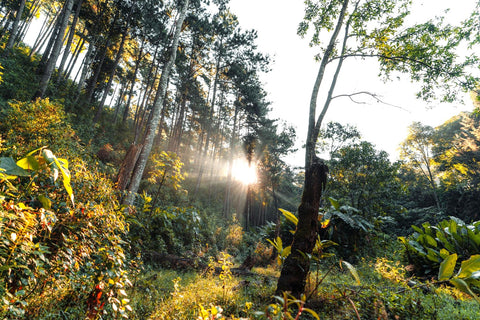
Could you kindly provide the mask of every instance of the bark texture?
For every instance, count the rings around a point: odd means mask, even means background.
[[[138,190],[142,176],[146,166],[147,161],[152,149],[155,136],[159,127],[161,115],[161,112],[167,90],[169,74],[175,62],[177,53],[179,40],[182,29],[183,22],[185,18],[189,4],[189,0],[185,0],[181,9],[181,11],[175,25],[175,33],[173,39],[169,58],[162,71],[158,91],[158,96],[159,98],[156,102],[152,111],[152,116],[147,125],[143,146],[133,172],[131,180],[128,189],[128,193],[123,202],[124,204],[129,205],[133,204],[135,194]]]
[[[48,83],[50,79],[54,69],[59,56],[63,44],[63,40],[69,19],[73,6],[73,0],[67,0],[65,4],[64,11],[61,23],[59,25],[59,29],[56,35],[55,41],[52,48],[50,56],[43,70],[42,71],[39,88],[34,95],[33,99],[39,98],[43,98],[47,89]]]
[[[10,34],[5,50],[5,52],[9,52],[9,50],[13,49],[15,41],[17,37],[19,26],[21,19],[25,6],[25,0],[21,0],[16,15]]]
[[[318,215],[321,196],[325,186],[327,178],[328,168],[321,159],[315,157],[311,165],[305,174],[305,184],[300,205],[298,209],[298,223],[291,249],[291,253],[285,260],[277,286],[276,293],[287,292],[291,292],[294,296],[299,297],[304,291],[310,267],[310,261],[306,255],[311,254],[316,242],[318,230]]]

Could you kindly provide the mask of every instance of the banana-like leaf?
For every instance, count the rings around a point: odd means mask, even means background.
[[[280,208],[279,210],[280,210],[287,220],[291,222],[296,226],[297,226],[298,222],[298,218],[292,213],[286,210]]]
[[[59,158],[56,157],[51,150],[43,149],[42,154],[48,165],[52,166],[54,173],[54,180],[58,179],[58,171],[60,171],[63,179],[63,183],[64,187],[68,194],[73,205],[74,205],[74,196],[70,181],[71,181],[70,174],[68,167],[68,160]]]
[[[360,285],[361,283],[361,281],[356,269],[355,268],[354,266],[349,263],[345,261],[342,261],[342,262],[347,268],[350,272],[356,281],[357,285]]]
[[[30,155],[31,156],[27,156],[17,161],[16,164],[20,167],[26,170],[35,170],[35,171],[39,170],[40,166],[40,165],[36,158],[35,157]]]
[[[339,201],[331,197],[328,198],[328,199],[333,207],[336,209],[334,210],[339,210],[340,206],[340,205]]]
[[[30,173],[17,165],[13,159],[9,157],[1,157],[0,160],[0,168],[5,169],[1,171],[3,172],[3,174],[7,176],[30,176]]]
[[[453,274],[456,263],[458,256],[455,252],[454,254],[449,255],[440,265],[438,277],[438,281],[442,281],[450,279]]]
[[[462,278],[469,278],[475,272],[476,272],[480,271],[480,255],[472,255],[468,260],[462,261],[460,270],[459,271],[457,275],[457,277]]]
[[[480,303],[480,299],[479,298],[470,288],[468,284],[468,283],[461,279],[457,278],[452,278],[451,280],[450,278],[450,283],[452,283],[455,287],[463,292],[468,294],[472,296],[477,302],[478,303]]]

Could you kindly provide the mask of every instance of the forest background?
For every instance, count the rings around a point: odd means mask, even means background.
[[[362,138],[360,130],[344,122],[329,122],[322,127],[315,147],[325,155],[330,175],[320,203],[318,239],[307,259],[312,271],[306,283],[305,296],[281,296],[272,303],[281,266],[290,254],[306,172],[290,167],[284,159],[295,151],[296,134],[292,125],[271,117],[273,109],[261,79],[271,69],[271,58],[258,50],[256,31],[244,29],[226,1],[153,1],[37,0],[1,1],[1,44],[0,127],[1,279],[1,316],[8,318],[155,318],[209,319],[223,314],[228,317],[269,318],[305,311],[303,316],[348,318],[443,317],[473,318],[479,309],[475,302],[479,265],[480,225],[477,221],[480,207],[479,164],[480,127],[477,112],[462,112],[436,128],[413,122],[401,146],[400,160],[393,163],[388,154]],[[449,25],[437,18],[407,30],[399,37],[433,50],[432,62],[451,67],[446,82],[424,81],[423,98],[453,101],[465,91],[471,94],[472,109],[478,107],[475,72],[478,58],[452,53],[461,42],[474,49],[479,35],[478,5],[460,26]],[[431,79],[417,68],[410,70],[415,80]],[[28,45],[22,41],[28,33],[37,35]],[[385,10],[377,1],[365,1],[369,5]],[[371,37],[387,45],[391,39]],[[201,294],[195,283],[208,289]],[[350,270],[353,282],[344,272]]]

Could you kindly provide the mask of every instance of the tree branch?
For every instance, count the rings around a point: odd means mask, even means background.
[[[359,104],[366,104],[366,102],[358,101],[352,97],[360,95],[364,94],[370,96],[376,100],[378,104],[379,103],[397,108],[410,113],[411,112],[402,107],[395,105],[392,104],[382,100],[377,94],[365,91],[359,91],[361,92],[357,92],[350,94],[343,94],[337,95],[331,98],[332,100],[336,98],[347,97],[353,102]]]

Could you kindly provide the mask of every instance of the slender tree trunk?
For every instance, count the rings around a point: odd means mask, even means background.
[[[79,69],[79,73],[81,69],[81,71],[80,78],[78,82],[77,95],[77,101],[85,84],[88,72],[90,68],[91,61],[92,61],[94,57],[93,50],[95,45],[94,41],[91,41],[88,45],[87,54],[86,52],[81,68]],[[75,77],[74,81],[75,81],[78,75],[78,71]]]
[[[126,90],[127,90],[128,82],[124,83],[122,81],[122,83],[119,96],[118,95],[117,101],[115,105],[114,122],[114,123],[118,123],[117,122],[118,115],[120,111],[121,103],[124,99]]]
[[[44,43],[51,35],[56,25],[57,20],[60,15],[61,10],[60,12],[56,13],[55,17],[53,18],[51,23],[48,23],[48,18],[45,18],[45,19],[30,52],[29,56],[31,57],[32,56],[39,50],[43,47]]]
[[[6,32],[8,30],[12,19],[11,18],[11,11],[7,11],[4,15],[0,22],[0,26],[2,26],[0,30],[0,39],[2,39]]]
[[[16,40],[19,27],[19,26],[25,6],[25,0],[20,0],[19,8],[18,8],[14,22],[10,33],[9,38],[4,51],[7,55],[11,48],[12,50]]]
[[[82,38],[77,45],[73,54],[68,64],[67,65],[64,76],[65,79],[69,79],[70,76],[73,69],[76,64],[81,52],[82,52],[85,43],[85,39],[83,36]]]
[[[109,75],[108,81],[103,93],[102,98],[97,108],[96,113],[94,119],[93,118],[94,123],[97,123],[103,110],[105,102],[109,92],[115,76],[116,71],[120,62],[120,60],[123,54],[124,49],[124,45],[127,33],[126,29],[122,34],[121,42],[114,61],[111,71]]]
[[[128,97],[122,119],[122,124],[125,124],[129,114],[130,106],[133,94],[139,68],[141,60],[142,60],[143,52],[143,48],[145,43],[145,39],[143,39],[141,45],[139,49],[139,53],[135,60],[135,68],[134,70],[132,82],[128,93]],[[138,107],[137,105],[137,109],[138,111]],[[137,103],[138,105],[138,100]]]
[[[73,0],[66,0],[65,6],[65,10],[63,16],[58,32],[56,41],[52,49],[51,55],[46,65],[41,78],[39,87],[33,98],[42,98],[45,93],[56,63],[57,62],[62,45],[65,32],[69,18],[73,5]]]
[[[38,72],[40,73],[44,70],[47,63],[50,57],[52,51],[59,35],[62,23],[64,20],[66,7],[65,4],[56,16],[54,21],[52,21],[52,25],[51,32],[49,38],[45,38],[42,44],[41,49],[47,40],[48,40],[46,47],[42,54],[42,57],[39,63]]]
[[[41,5],[40,0],[35,0],[32,4],[30,8],[29,13],[27,17],[19,29],[18,35],[17,39],[22,40],[23,40],[29,29],[32,21],[37,14],[39,9]]]
[[[326,67],[332,54],[345,18],[349,0],[344,0],[342,6],[336,25],[321,61],[319,71],[312,92],[310,103],[308,129],[306,143],[305,170],[305,180],[301,203],[298,209],[298,223],[291,249],[291,253],[286,259],[283,265],[280,277],[277,284],[277,295],[284,291],[290,291],[294,296],[299,297],[304,291],[309,271],[310,263],[308,255],[312,253],[317,238],[318,228],[318,214],[321,195],[326,183],[328,170],[327,166],[315,155],[315,148],[318,137],[318,133],[316,130],[316,116],[317,100]],[[320,115],[318,120],[321,124],[326,109],[324,109]]]
[[[198,173],[196,185],[194,193],[194,198],[197,195],[200,187],[206,163],[208,152],[210,140],[210,136],[212,133],[212,125],[216,100],[216,95],[218,83],[219,75],[219,71],[222,58],[222,41],[220,41],[219,46],[219,50],[216,63],[216,69],[214,83],[213,88],[211,108],[207,125],[207,134],[205,143],[204,152],[201,158],[199,171]]]
[[[59,80],[65,78],[65,74],[63,71],[66,62],[70,52],[70,48],[74,38],[76,26],[80,12],[81,7],[83,0],[76,0],[76,8],[75,12],[74,17],[71,24],[69,33],[64,53],[61,60],[58,70],[59,74]]]
[[[233,154],[236,148],[236,142],[237,138],[236,136],[236,132],[238,113],[238,108],[236,104],[235,104],[234,118],[232,132],[231,140],[230,141],[228,169],[226,185],[224,201],[223,210],[223,214],[224,218],[229,218],[230,216],[231,201],[230,196],[231,198],[232,181],[233,159]],[[237,100],[239,99],[237,96]]]
[[[153,144],[156,133],[160,123],[161,111],[167,90],[168,78],[175,62],[178,48],[178,45],[183,23],[186,15],[189,4],[189,0],[184,0],[181,10],[175,25],[175,30],[170,53],[168,62],[164,66],[161,76],[158,90],[160,91],[158,101],[156,102],[152,111],[152,117],[147,126],[144,142],[140,154],[136,163],[128,189],[128,193],[123,202],[127,205],[132,205],[133,203],[135,194],[138,190]]]
[[[331,37],[328,45],[322,58],[320,66],[313,89],[310,101],[309,116],[309,120],[306,144],[306,149],[305,168],[309,168],[315,156],[315,148],[318,137],[315,133],[316,121],[316,112],[318,96],[325,72],[326,67],[334,50],[334,47],[343,24],[349,2],[349,0],[344,0],[344,2],[334,31]],[[323,113],[327,111],[325,109]]]

